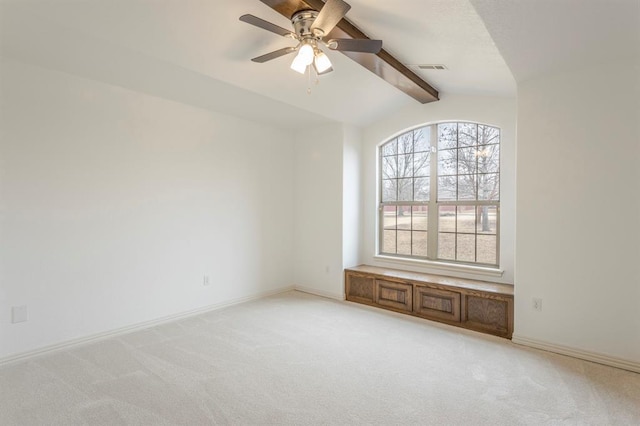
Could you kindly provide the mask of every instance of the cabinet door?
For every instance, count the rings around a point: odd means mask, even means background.
[[[379,305],[397,310],[411,312],[412,310],[412,305],[413,287],[411,284],[387,281],[385,280],[376,279],[376,303]]]
[[[373,304],[375,300],[375,281],[374,277],[361,275],[347,272],[345,277],[346,285],[346,300],[364,303]]]
[[[513,327],[513,298],[480,294],[466,294],[463,303],[464,313],[462,322],[468,328],[486,332],[500,336],[511,338]]]
[[[417,315],[432,319],[439,319],[454,322],[460,322],[460,318],[461,297],[460,293],[451,291],[431,288],[427,286],[416,285],[414,292],[414,311]]]

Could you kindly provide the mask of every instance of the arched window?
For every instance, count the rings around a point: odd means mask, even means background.
[[[496,127],[477,123],[461,122],[447,122],[425,126],[404,133],[381,145],[379,152],[379,254],[400,257],[495,266],[499,265],[499,222],[500,130]]]

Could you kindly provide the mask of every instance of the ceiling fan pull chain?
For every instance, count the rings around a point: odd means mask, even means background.
[[[307,94],[310,95],[311,93],[311,66],[309,66],[307,67],[308,73],[308,83]]]

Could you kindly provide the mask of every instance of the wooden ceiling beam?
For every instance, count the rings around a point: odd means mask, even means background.
[[[341,52],[370,71],[377,75],[390,84],[405,93],[422,103],[437,101],[439,97],[438,91],[404,65],[383,48],[377,55],[354,52]],[[318,11],[324,6],[324,1],[320,0],[260,0],[265,4],[285,17],[289,20],[297,11],[311,9]],[[343,18],[331,32],[323,38],[327,40],[334,38],[370,39],[365,34],[348,20]]]

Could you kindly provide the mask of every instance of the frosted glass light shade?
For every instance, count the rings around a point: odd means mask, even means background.
[[[307,65],[301,57],[298,54],[294,59],[291,65],[291,69],[301,74],[304,74],[306,70],[307,66]]]
[[[314,64],[318,73],[320,74],[326,71],[332,67],[332,65],[328,57],[325,53],[321,52],[320,53],[316,55]]]
[[[303,44],[300,48],[297,57],[298,58],[306,65],[310,65],[313,61],[314,57],[314,51],[313,47],[309,44]]]

